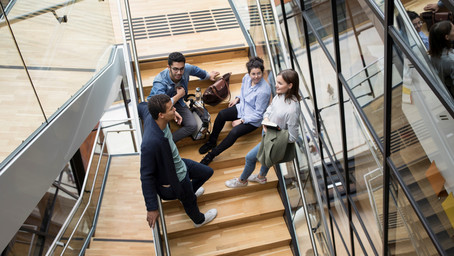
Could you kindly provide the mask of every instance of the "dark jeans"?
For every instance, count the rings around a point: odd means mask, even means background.
[[[188,159],[182,159],[187,167],[187,172],[186,176],[180,183],[182,187],[185,192],[185,199],[180,200],[184,208],[186,213],[191,219],[194,223],[198,224],[202,223],[205,219],[204,214],[200,212],[197,203],[197,198],[194,193],[211,177],[213,173],[213,169],[208,166],[199,163]],[[165,187],[159,186],[159,193],[164,200],[173,200],[177,198],[170,187]]]
[[[183,106],[178,102],[174,105],[176,109],[176,110],[181,116],[183,119],[181,124],[181,128],[180,128],[172,133],[173,138],[174,142],[176,142],[180,140],[193,134],[197,129],[197,123],[192,113],[187,106]]]
[[[211,152],[215,157],[233,145],[236,140],[240,137],[244,135],[253,131],[258,128],[250,124],[240,124],[232,128],[232,129],[224,140],[220,144],[213,148]],[[226,121],[233,121],[238,119],[238,114],[236,106],[232,106],[232,107],[221,110],[218,114],[215,120],[212,132],[209,138],[209,142],[214,144],[217,140],[221,131],[225,125]]]

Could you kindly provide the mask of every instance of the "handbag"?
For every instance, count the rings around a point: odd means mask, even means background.
[[[436,23],[444,20],[448,20],[452,22],[453,22],[453,16],[451,12],[435,12],[428,11],[430,12],[424,12],[420,14],[421,20],[422,18],[427,25],[427,30],[431,31],[430,30],[431,26]]]
[[[203,94],[202,98],[204,103],[205,103],[211,106],[216,106],[226,98],[227,98],[228,95],[230,100],[229,80],[231,75],[231,73],[226,73],[219,79],[213,84],[208,87]]]

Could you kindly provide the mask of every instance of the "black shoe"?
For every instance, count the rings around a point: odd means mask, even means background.
[[[213,160],[215,156],[214,156],[211,152],[207,154],[200,162],[200,163],[208,166]]]
[[[199,153],[201,154],[205,154],[213,148],[216,147],[216,143],[212,143],[208,141],[208,142],[203,145],[199,148]]]

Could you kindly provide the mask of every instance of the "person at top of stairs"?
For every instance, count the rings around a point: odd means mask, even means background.
[[[175,119],[175,109],[168,95],[159,94],[149,98],[148,103],[143,102],[139,104],[138,109],[139,116],[143,122],[144,129],[141,150],[140,170],[142,186],[142,190],[145,201],[147,212],[147,220],[150,227],[154,226],[159,215],[157,197],[157,193],[165,200],[179,199],[181,202],[187,214],[193,222],[195,227],[199,227],[211,221],[217,216],[217,209],[211,209],[204,214],[200,212],[197,202],[197,197],[202,195],[204,191],[202,185],[213,175],[213,169],[209,167],[188,159],[182,159],[176,146],[172,139],[172,135],[168,126],[168,122]]]
[[[153,86],[147,99],[148,101],[152,95],[165,94],[171,97],[172,104],[175,106],[178,117],[182,117],[176,122],[183,127],[173,132],[173,141],[176,142],[192,134],[196,130],[197,126],[196,120],[184,101],[184,96],[186,96],[188,92],[188,88],[189,76],[195,76],[203,80],[209,79],[215,81],[216,76],[218,76],[220,72],[214,71],[208,72],[199,68],[199,67],[188,64],[183,54],[179,52],[171,52],[168,57],[168,64],[167,68],[159,73],[153,80]]]
[[[214,158],[233,145],[238,138],[253,131],[259,127],[263,118],[263,115],[269,103],[271,95],[271,89],[268,83],[263,77],[264,66],[262,58],[256,57],[252,57],[246,64],[248,72],[242,79],[241,94],[229,102],[228,108],[221,110],[217,116],[214,123],[213,129],[208,141],[199,149],[199,154],[204,154],[211,150],[201,161],[200,163],[207,165],[212,162]],[[232,121],[232,129],[224,140],[216,146],[218,137],[226,122],[227,121]]]
[[[302,97],[298,94],[299,90],[299,80],[298,73],[293,70],[288,69],[280,72],[276,78],[276,94],[271,104],[267,109],[264,115],[264,122],[273,123],[280,129],[289,130],[288,143],[294,143],[298,138],[298,128],[299,126],[298,119],[300,112],[299,101]],[[251,175],[255,168],[257,160],[257,154],[263,141],[247,153],[245,160],[246,160],[244,170],[239,178],[234,178],[225,182],[225,185],[230,188],[243,187],[248,185],[248,181],[264,184],[267,182],[266,176],[268,172],[269,168],[262,164],[259,174]],[[263,133],[267,133],[267,127],[263,124]]]

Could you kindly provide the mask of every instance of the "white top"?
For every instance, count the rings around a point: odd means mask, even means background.
[[[269,105],[264,115],[264,118],[267,118],[272,122],[277,124],[281,129],[289,130],[289,142],[295,142],[299,136],[298,131],[298,119],[300,112],[300,107],[298,102],[296,98],[285,100],[285,95],[281,95],[276,95],[273,99],[271,105]]]

